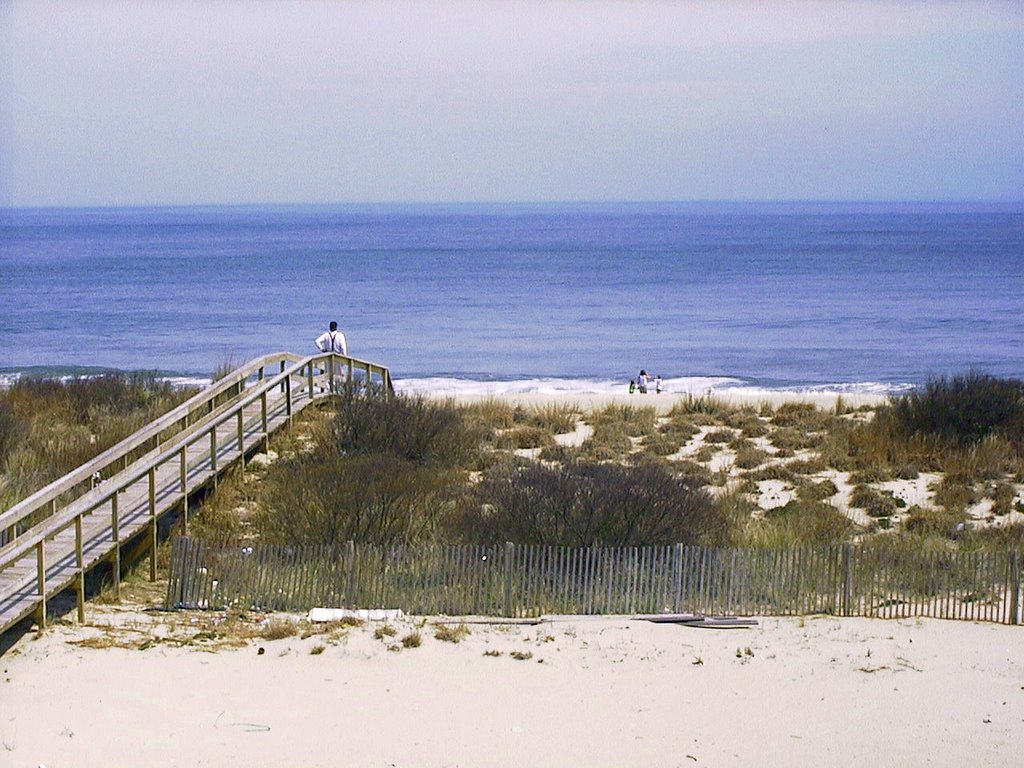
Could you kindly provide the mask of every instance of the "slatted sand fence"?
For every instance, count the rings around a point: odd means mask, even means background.
[[[340,546],[217,545],[182,536],[173,541],[167,607],[304,611],[312,607],[399,608],[412,614],[483,615],[525,617],[546,614],[622,614],[688,612],[725,616],[826,614],[891,618],[914,616],[986,621],[1014,624],[1021,622],[1021,573],[1024,556],[1019,551],[914,553],[873,545],[775,549],[668,546],[576,548],[532,545],[395,547],[348,544]]]

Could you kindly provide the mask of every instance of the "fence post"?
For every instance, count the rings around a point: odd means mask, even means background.
[[[354,568],[355,564],[354,547],[354,540],[348,540],[346,544],[346,602],[349,607],[354,607],[353,593],[354,585]]]
[[[1022,554],[1019,552],[1011,552],[1010,585],[1010,623],[1015,625],[1019,623],[1020,596],[1021,584],[1021,566]]]
[[[683,543],[676,543],[674,547],[674,571],[675,585],[673,605],[673,612],[677,613],[680,612],[682,581],[683,555]]]
[[[842,544],[842,564],[843,582],[840,606],[840,615],[845,616],[850,616],[852,609],[852,579],[850,544]]]
[[[504,610],[505,616],[513,617],[512,594],[512,565],[514,554],[514,544],[506,541],[504,551]]]

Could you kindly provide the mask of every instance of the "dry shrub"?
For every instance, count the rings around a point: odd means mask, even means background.
[[[434,637],[439,640],[457,644],[463,639],[471,634],[469,627],[464,622],[457,625],[437,624],[434,625]]]
[[[792,427],[784,427],[774,430],[769,436],[769,440],[774,447],[781,449],[787,449],[795,451],[813,448],[822,444],[823,438],[809,434]]]
[[[735,466],[741,469],[752,469],[762,465],[770,458],[769,454],[762,450],[751,445],[745,445],[737,450],[735,462]]]
[[[692,482],[694,484],[700,486],[710,485],[712,482],[712,474],[708,468],[694,461],[688,459],[684,459],[673,463],[674,469],[677,475]]]
[[[506,401],[491,398],[464,405],[460,409],[467,426],[471,431],[485,436],[504,429],[509,429],[515,425],[515,410],[511,404]]]
[[[743,477],[752,481],[757,482],[768,480],[780,480],[790,483],[797,483],[797,475],[785,465],[781,464],[772,464],[765,467],[745,472]]]
[[[569,446],[557,444],[553,444],[542,449],[538,456],[540,460],[544,461],[564,464],[578,460],[580,453],[580,448],[575,446]]]
[[[610,404],[591,413],[589,421],[595,428],[595,434],[599,428],[611,425],[618,425],[622,432],[631,437],[640,437],[650,434],[656,430],[656,409],[652,407],[637,407],[628,405]]]
[[[838,488],[833,481],[829,479],[825,479],[820,482],[814,483],[806,483],[798,486],[798,496],[803,501],[822,501],[833,496],[838,493]]]
[[[447,467],[465,465],[479,448],[485,436],[481,430],[473,429],[460,410],[450,403],[436,403],[417,397],[365,395],[347,389],[341,400],[333,427],[334,448],[344,455],[386,454],[419,464]]]
[[[501,449],[528,449],[541,448],[554,445],[555,441],[551,432],[543,428],[537,426],[523,425],[504,431],[495,438],[495,447]]]
[[[747,543],[752,545],[780,547],[798,545],[826,546],[846,542],[856,533],[857,527],[849,518],[834,507],[820,501],[808,501],[797,499],[767,512],[763,520],[751,521],[746,532]]]
[[[951,476],[946,476],[931,488],[934,492],[933,500],[936,505],[959,515],[963,513],[966,508],[979,500],[978,495],[972,484],[966,483],[959,479]]]
[[[729,444],[734,440],[735,434],[732,430],[726,429],[717,429],[707,433],[704,438],[704,442],[710,444]]]
[[[624,424],[620,422],[604,422],[596,425],[591,436],[586,439],[581,447],[581,452],[585,457],[597,460],[609,460],[620,459],[629,453],[633,448],[633,444]]]
[[[553,434],[561,434],[573,432],[576,428],[580,413],[580,409],[572,404],[553,404],[532,406],[526,410],[523,416],[525,424]]]
[[[349,540],[383,545],[415,543],[432,538],[460,479],[455,473],[421,465],[392,455],[369,455],[350,458],[333,455],[315,454],[278,463],[261,484],[261,513],[257,519],[258,527],[269,541],[290,544],[341,544]]]
[[[645,452],[655,456],[667,456],[676,453],[682,446],[683,440],[675,434],[653,434],[644,438],[642,445]]]
[[[405,648],[413,648],[420,647],[422,640],[421,634],[417,629],[405,635],[401,640],[401,645]]]
[[[819,409],[811,403],[795,403],[784,403],[776,409],[771,421],[776,427],[790,427],[802,432],[817,432],[826,430],[831,427],[835,417],[827,412]]]
[[[1016,447],[1024,447],[1024,381],[998,378],[985,374],[972,372],[967,374],[932,379],[921,389],[893,400],[888,408],[879,411],[878,420],[891,422],[897,430],[906,435],[926,434],[963,446],[975,444],[990,436],[999,435]]]
[[[553,468],[537,464],[502,472],[488,473],[478,485],[474,497],[461,516],[460,529],[468,540],[488,543],[508,541],[524,544],[628,546],[632,545],[717,543],[729,537],[729,522],[710,498],[692,479],[677,476],[659,465],[646,463],[633,466],[582,463]]]
[[[735,409],[723,401],[709,394],[697,396],[688,393],[685,398],[678,400],[673,406],[668,415],[671,419],[679,415],[699,416],[712,417],[712,422],[705,419],[699,419],[697,423],[712,423],[716,420],[725,418]]]
[[[937,536],[947,538],[956,537],[958,525],[963,522],[962,512],[948,509],[925,508],[915,505],[908,509],[902,524],[902,531],[920,537]]]
[[[862,484],[856,486],[851,493],[850,500],[851,506],[861,508],[871,517],[880,518],[889,517],[897,512],[898,503],[891,493],[881,491]]]

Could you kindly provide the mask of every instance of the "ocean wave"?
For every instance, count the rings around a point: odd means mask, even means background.
[[[412,395],[451,396],[504,396],[522,394],[549,395],[553,397],[576,395],[608,395],[628,392],[629,381],[614,379],[580,378],[529,378],[506,380],[485,380],[455,377],[424,377],[420,378],[395,379],[394,384],[397,392]],[[897,395],[914,389],[915,385],[910,383],[861,382],[845,383],[820,383],[800,385],[760,385],[744,379],[732,377],[677,377],[662,380],[662,392],[670,394],[713,395],[755,397],[760,394],[769,395],[780,393],[816,395],[861,395],[880,396]],[[654,382],[649,387],[654,392]]]

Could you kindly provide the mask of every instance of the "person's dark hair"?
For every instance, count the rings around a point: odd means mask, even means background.
[[[337,329],[337,322],[335,321],[331,321],[329,325],[329,330],[332,331],[336,331]]]

